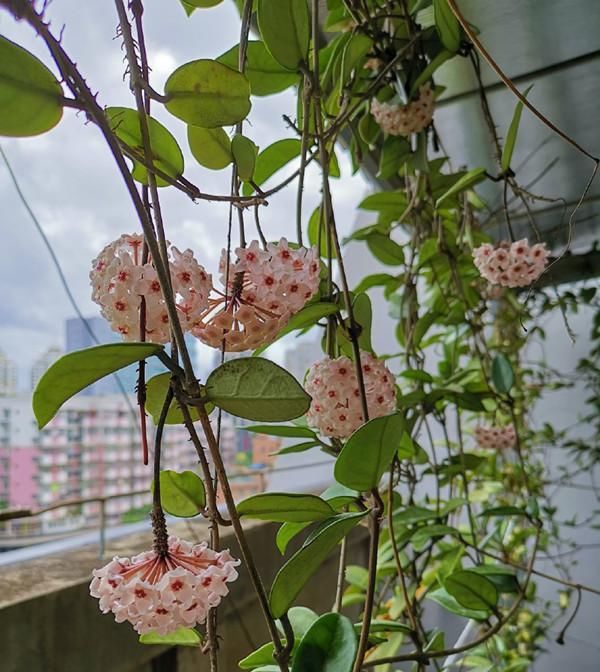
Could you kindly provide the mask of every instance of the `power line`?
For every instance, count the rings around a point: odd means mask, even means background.
[[[5,164],[16,191],[22,203],[30,217],[50,256],[57,272],[62,285],[73,308],[94,342],[99,345],[101,344],[79,307],[66,279],[59,260],[38,219],[29,204],[22,190],[12,167],[2,147],[0,145],[0,154]],[[137,414],[122,382],[116,374],[112,374],[116,381],[120,391],[123,395],[135,421],[137,421]]]

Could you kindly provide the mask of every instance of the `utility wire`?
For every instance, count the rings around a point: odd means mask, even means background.
[[[70,288],[61,266],[60,262],[55,252],[38,219],[29,204],[22,190],[12,167],[2,147],[0,145],[0,154],[5,164],[16,191],[22,203],[29,215],[51,258],[57,272],[62,285],[73,308],[94,342],[99,345],[101,344],[99,340],[93,331],[87,320],[83,315]],[[123,395],[131,413],[137,423],[137,414],[122,382],[116,374],[112,374],[116,381],[120,391]]]

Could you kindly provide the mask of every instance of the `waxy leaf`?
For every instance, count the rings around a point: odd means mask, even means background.
[[[289,608],[304,586],[318,569],[336,545],[357,525],[367,512],[341,514],[332,519],[330,523],[323,525],[319,531],[298,552],[294,554],[278,572],[273,582],[270,593],[269,600],[272,615],[277,618],[281,617]]]
[[[309,408],[311,399],[294,377],[281,367],[268,360],[256,357],[234,359],[226,362],[211,372],[206,383],[206,390],[208,399],[227,412],[238,417],[263,422],[281,422],[294,419],[304,414]]]
[[[334,470],[334,476],[338,482],[350,488],[360,491],[369,491],[377,486],[383,474],[389,467],[398,450],[403,432],[405,428],[405,421],[401,414],[396,414],[375,418],[360,427],[349,438],[337,459]]]
[[[249,41],[247,46],[246,61],[244,72],[249,81],[252,95],[265,96],[277,93],[288,88],[298,80],[298,75],[281,66],[269,52],[262,41]],[[239,45],[237,45],[217,58],[218,61],[237,70],[239,58]]]
[[[182,65],[170,75],[165,84],[166,108],[170,113],[191,125],[211,128],[236,124],[247,116],[251,107],[249,82],[243,74],[216,61],[205,59],[199,59]]]
[[[310,39],[310,18],[306,0],[258,0],[257,11],[258,26],[263,40],[269,52],[277,62],[285,68],[296,71],[301,63],[307,59]]]
[[[382,263],[390,266],[400,265],[404,263],[404,252],[402,246],[394,241],[387,235],[377,232],[373,232],[368,235],[366,239],[367,245],[372,254]]]
[[[450,52],[456,52],[460,49],[461,32],[460,25],[453,13],[447,1],[448,0],[433,0],[435,24],[442,43]]]
[[[290,541],[311,523],[284,523],[279,529],[276,535],[276,544],[278,549],[282,555],[284,554]]]
[[[241,180],[247,181],[252,179],[254,172],[258,149],[255,143],[241,134],[236,134],[231,141],[231,149],[236,166],[238,175]]]
[[[485,620],[489,614],[489,609],[481,610],[468,609],[460,605],[460,603],[444,588],[440,588],[427,594],[427,599],[431,599],[452,613],[468,618],[479,621]]]
[[[174,516],[187,518],[195,516],[202,512],[206,505],[205,488],[203,482],[198,475],[191,471],[178,472],[170,470],[163,470],[160,474],[160,489],[162,506],[166,512]]]
[[[53,418],[61,406],[70,398],[98,380],[133,363],[147,358],[163,350],[163,346],[150,343],[114,343],[105,345],[96,346],[66,354],[55,362],[44,374],[39,381],[33,394],[32,406],[40,430]]]
[[[159,420],[169,387],[172,375],[168,372],[152,377],[147,383],[146,390],[146,402],[145,406],[146,410],[152,417],[154,424],[158,424]],[[184,424],[184,418],[177,401],[173,399],[166,417],[166,424]],[[188,407],[193,421],[199,420],[198,410],[193,407]]]
[[[312,624],[303,637],[298,646],[294,659],[291,672],[351,672],[353,665],[358,643],[357,636],[352,623],[347,617],[337,613],[329,613],[322,616]]]
[[[301,140],[294,138],[286,138],[278,141],[270,145],[260,152],[257,158],[254,173],[254,183],[260,186],[279,170],[292,160],[300,155],[301,149]],[[243,188],[244,195],[250,196],[255,189],[250,185],[245,184]]]
[[[111,129],[117,137],[139,160],[134,159],[132,177],[143,184],[148,184],[148,170],[140,161],[145,159],[140,116],[137,110],[123,107],[108,107],[105,111]],[[174,136],[159,122],[151,117],[147,117],[148,130],[150,139],[152,162],[155,167],[173,179],[179,177],[184,172],[184,160],[182,152]],[[156,175],[156,185],[160,187],[168,186],[169,182]]]
[[[510,362],[506,356],[502,354],[497,354],[492,361],[492,380],[497,391],[502,394],[507,394],[513,386],[515,381],[512,367]]]
[[[465,608],[480,611],[488,611],[496,606],[498,599],[498,592],[493,582],[486,577],[469,570],[460,570],[447,577],[444,582],[444,586],[447,592],[454,597],[459,604]]]
[[[485,168],[476,168],[469,171],[464,175],[449,189],[441,196],[436,200],[436,209],[447,199],[471,187],[485,179]]]
[[[507,171],[510,167],[511,162],[515,147],[524,103],[520,99],[516,105],[506,138],[502,153],[501,162],[501,167],[502,171]],[[524,91],[523,96],[526,98],[533,85],[531,85]]]
[[[199,647],[202,643],[202,638],[196,630],[188,628],[181,628],[167,635],[160,635],[156,632],[152,632],[144,634],[139,637],[139,642],[143,644],[169,646],[186,646]]]
[[[226,132],[221,128],[204,128],[197,126],[188,126],[188,143],[192,154],[199,164],[213,170],[219,170],[224,168],[230,164],[233,160],[231,148],[231,142]]]
[[[273,642],[267,642],[238,662],[239,668],[243,670],[251,670],[261,666],[267,665],[268,666],[276,663],[274,656],[274,646]],[[280,670],[279,666],[275,665],[273,669],[281,671]]]
[[[254,495],[240,502],[236,507],[239,515],[251,518],[279,522],[310,522],[327,518],[336,514],[329,504],[319,497],[308,494],[282,493],[270,493]]]
[[[273,436],[292,438],[304,438],[315,439],[316,435],[315,432],[307,427],[292,425],[248,425],[241,428],[245,431]]]
[[[52,129],[62,119],[63,109],[61,99],[63,95],[62,87],[54,75],[40,60],[23,48],[0,35],[0,136],[22,137],[38,135]]]

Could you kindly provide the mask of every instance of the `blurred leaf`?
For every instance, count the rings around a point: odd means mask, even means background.
[[[524,104],[520,99],[516,105],[510,125],[507,134],[502,153],[501,162],[501,169],[503,172],[509,170],[516,143],[521,117]],[[527,97],[533,86],[533,83],[523,92],[523,96]]]
[[[292,425],[270,425],[258,425],[242,426],[238,429],[260,434],[283,437],[316,439],[316,433],[307,427]]]
[[[311,522],[324,519],[332,516],[336,513],[326,501],[314,495],[290,493],[274,493],[270,492],[251,496],[241,501],[236,507],[239,515],[255,519],[267,520],[277,522]]]
[[[481,610],[468,609],[460,605],[458,601],[443,588],[436,589],[438,590],[427,593],[426,598],[434,601],[439,604],[448,611],[455,614],[478,621],[482,621],[486,619],[489,613],[489,609]]]
[[[200,647],[202,643],[202,638],[194,629],[186,628],[180,628],[175,631],[167,635],[160,635],[155,632],[147,633],[139,636],[139,642],[142,644],[168,646],[185,646]]]
[[[460,605],[468,609],[479,611],[491,610],[495,607],[498,601],[498,592],[494,583],[484,576],[469,570],[460,570],[445,578],[444,587],[449,594],[453,596]]]
[[[433,0],[435,25],[443,45],[451,52],[456,52],[460,49],[461,33],[460,25],[449,6],[447,0]]]
[[[404,264],[404,252],[402,246],[389,238],[389,236],[381,233],[373,232],[366,239],[368,248],[376,258],[384,264],[394,266]]]
[[[515,381],[512,366],[510,362],[506,356],[502,354],[497,354],[492,361],[492,380],[497,391],[502,394],[507,394],[513,386]]]
[[[439,208],[442,203],[447,199],[470,188],[485,179],[485,168],[476,168],[469,171],[462,177],[449,189],[441,196],[436,200],[436,208]]]
[[[233,138],[231,142],[231,150],[236,165],[239,178],[243,181],[248,181],[252,179],[254,172],[258,150],[257,145],[250,139],[238,133]]]

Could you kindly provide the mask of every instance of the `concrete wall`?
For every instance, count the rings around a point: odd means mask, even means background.
[[[87,548],[3,568],[0,577],[0,669],[4,672],[200,672],[209,670],[208,659],[197,649],[186,648],[170,649],[139,644],[137,635],[128,624],[116,624],[111,615],[101,615],[96,601],[87,594],[91,569],[105,563],[96,557],[97,548]],[[229,672],[237,669],[237,662],[256,647],[268,640],[266,628],[245,569],[241,568],[240,577],[231,587],[231,593],[219,607],[220,661],[222,670]],[[299,597],[296,603],[322,611],[330,610],[334,597],[337,568],[337,554],[333,552]],[[267,585],[284,561],[274,544],[275,525],[259,524],[249,528],[248,537],[260,571]],[[135,535],[111,544],[106,556],[131,554],[150,546],[149,534]],[[350,537],[350,562],[366,562],[366,530],[355,530]],[[190,527],[198,538],[205,537],[206,525],[194,522]],[[239,557],[235,539],[226,537],[222,545]],[[186,525],[181,524],[175,533],[193,539]]]

